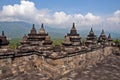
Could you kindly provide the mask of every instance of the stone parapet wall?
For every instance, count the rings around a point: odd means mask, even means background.
[[[84,68],[85,68],[89,66],[93,65],[101,61],[107,56],[111,54],[112,54],[113,50],[113,47],[107,47],[103,48],[89,52],[83,54],[79,54],[78,56],[78,54],[74,56],[62,58],[63,59],[57,59],[55,60],[46,58],[46,60],[44,57],[35,55],[35,54],[29,56],[19,57],[18,58],[14,58],[14,60],[10,58],[8,59],[0,59],[0,79],[6,78],[9,77],[18,75],[22,73],[28,73],[32,71],[36,70],[43,73],[48,75],[50,77],[60,76],[65,74],[69,72],[78,68],[80,69],[81,72]]]
[[[63,75],[69,72],[78,68],[79,68],[81,72],[84,68],[85,68],[89,66],[93,65],[100,62],[101,61],[107,56],[111,54],[112,54],[113,48],[111,47],[105,47],[107,48],[103,48],[93,51],[82,54],[77,55],[69,57],[67,57],[59,59],[54,60],[52,59],[40,59],[40,57],[37,61],[36,59],[37,62],[34,62],[37,64],[38,68],[39,68],[44,72],[46,72],[50,74],[50,76],[54,77],[54,76],[58,77],[57,76]]]
[[[47,63],[52,64],[56,65],[54,66],[57,70],[58,72],[59,70],[59,74],[62,75],[63,75],[69,72],[78,68],[79,68],[81,72],[84,68],[85,68],[89,66],[93,65],[101,61],[107,56],[111,54],[112,54],[112,47],[108,47],[94,51],[85,53],[86,54],[80,54],[75,56],[63,58],[62,59],[52,60],[53,59],[49,60],[50,61]]]
[[[34,58],[34,55],[30,56],[24,57],[15,58],[14,60],[10,59],[6,59],[0,60],[0,79],[7,78],[7,77],[16,76],[23,73],[27,73],[35,70],[36,69],[32,58]]]

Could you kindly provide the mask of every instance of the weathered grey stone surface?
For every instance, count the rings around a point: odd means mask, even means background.
[[[16,76],[9,77],[5,79],[2,80],[50,80],[50,79],[47,75],[36,71],[31,71],[33,72],[26,73],[22,73]],[[52,79],[51,78],[51,80],[52,80]]]
[[[112,55],[110,55],[104,59],[101,63],[97,63],[96,65],[87,67],[86,69],[82,71],[78,69],[74,71],[70,72],[71,73],[65,76],[60,79],[56,79],[59,80],[119,80],[120,78],[120,56]],[[54,80],[50,78],[45,74],[38,72],[40,71],[34,70],[32,71],[30,71],[26,73],[18,73],[20,74],[16,76],[12,76],[11,73],[10,75],[8,71],[7,75],[8,73],[8,76],[1,80]],[[10,69],[8,68],[3,72],[5,72]]]
[[[113,54],[110,55],[104,59],[101,63],[97,63],[96,65],[87,67],[86,69],[81,72],[80,71],[78,68],[76,71],[72,72],[66,76],[60,79],[61,80],[120,80],[120,56],[112,55]]]
[[[7,59],[1,59],[0,62],[0,80],[119,80],[120,70],[120,64],[119,59],[120,61],[120,56],[115,54],[116,55],[110,54],[113,52],[110,50],[114,48],[109,47],[107,48],[98,50],[86,53],[86,54],[77,55],[73,57],[69,57],[67,60],[66,58],[64,59],[55,60],[45,59],[39,56],[35,55],[25,56],[17,58],[16,57],[13,61],[11,58]],[[64,65],[64,61],[68,61],[67,66],[66,64]],[[57,65],[52,65],[51,63],[55,64]],[[62,64],[63,66],[61,66]],[[102,53],[103,52],[105,53]]]

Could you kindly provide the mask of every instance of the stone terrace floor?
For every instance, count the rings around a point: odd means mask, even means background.
[[[79,69],[73,72],[72,72],[69,74],[65,76],[60,79],[55,79],[58,80],[120,80],[120,56],[112,55],[110,55],[104,59],[101,63],[97,63],[96,65],[92,66],[90,66],[81,72],[78,71],[80,71]],[[5,79],[2,80],[54,80],[46,77],[48,76],[43,74],[42,74],[36,71],[32,71],[32,72],[25,74],[23,74],[9,78]]]
[[[70,72],[72,73],[68,75],[63,78],[59,79],[62,80],[120,80],[120,55],[118,56],[111,54],[113,55],[110,55],[104,59],[101,63],[97,63],[96,65],[92,66],[89,67],[84,70],[85,71],[79,72],[79,70],[77,70],[73,72]]]

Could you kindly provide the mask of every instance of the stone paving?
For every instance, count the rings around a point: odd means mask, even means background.
[[[42,73],[35,71],[31,71],[33,72],[26,73],[22,73],[16,76],[9,77],[5,79],[2,80],[50,80],[50,79],[46,74],[42,74]],[[51,80],[52,80],[52,79],[51,78]]]
[[[79,68],[77,71],[71,72],[71,74],[67,75],[67,76],[60,79],[61,80],[120,80],[120,56],[112,55],[111,55],[107,57],[100,63],[95,64],[97,65],[91,66],[90,66],[83,71],[81,72],[79,72]]]
[[[120,56],[117,56],[112,54],[112,55],[109,56],[104,59],[101,63],[97,63],[96,65],[87,67],[86,69],[82,71],[78,69],[74,71],[73,71],[69,74],[65,76],[60,79],[55,79],[58,80],[120,80]],[[21,73],[20,75],[14,76],[4,79],[2,80],[54,80],[48,77],[48,76],[37,71],[31,71],[33,72],[25,73]]]

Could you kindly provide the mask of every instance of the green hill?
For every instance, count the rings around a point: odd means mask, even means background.
[[[21,38],[24,34],[28,33],[31,27],[30,28],[31,25],[27,23],[23,22],[0,22],[0,31],[1,33],[4,29],[4,31],[8,38]]]
[[[32,24],[31,24],[24,22],[0,22],[0,31],[1,33],[4,29],[6,35],[7,35],[8,38],[22,38],[24,34],[28,34],[30,31],[32,27]],[[63,39],[66,34],[70,32],[68,31],[72,28],[61,29],[63,28],[56,28],[58,27],[54,28],[50,27],[45,25],[45,29],[47,33],[48,32],[52,39],[61,38]],[[88,30],[77,30],[80,35],[82,38],[86,38],[86,37],[88,34],[90,30],[91,29],[86,29]],[[108,35],[110,33],[112,34],[110,35],[114,38],[120,38],[120,33],[111,32],[107,31],[104,32]],[[94,31],[97,36],[99,36],[101,32],[101,30],[97,30],[99,31]],[[37,25],[36,26],[37,31],[39,31],[40,27],[41,26]]]
[[[22,38],[24,34],[28,34],[30,31],[32,27],[32,24],[31,24],[24,22],[0,22],[0,32],[2,32],[4,30],[5,33],[8,38]],[[64,33],[60,31],[62,31],[64,30],[56,29],[45,26],[46,32],[48,32],[52,38],[60,38],[64,37]],[[36,25],[36,28],[38,32],[40,27],[39,25]]]

